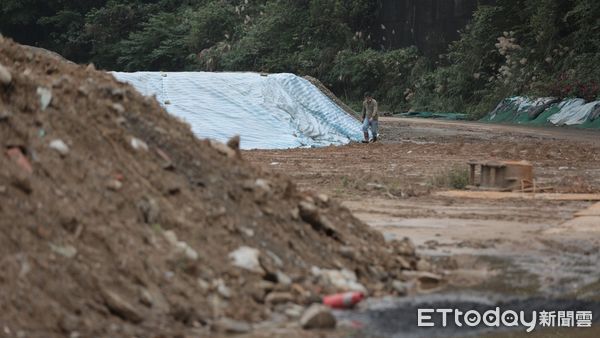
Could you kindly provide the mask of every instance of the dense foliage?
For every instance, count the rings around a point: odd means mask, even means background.
[[[364,91],[372,91],[392,110],[468,111],[476,114],[487,111],[502,97],[517,94],[573,96],[595,99],[600,93],[600,2],[593,0],[498,0],[495,6],[480,6],[459,40],[451,43],[444,54],[426,57],[415,47],[384,51],[376,49],[369,33],[377,22],[378,0],[98,0],[80,1],[58,0],[0,0],[0,32],[19,41],[53,50],[76,62],[92,62],[101,68],[115,70],[245,70],[307,74],[319,78],[346,100],[358,101]]]

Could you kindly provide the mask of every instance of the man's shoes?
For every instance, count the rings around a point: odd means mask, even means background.
[[[374,143],[378,141],[377,137],[374,137],[371,142]]]
[[[363,139],[362,143],[366,144],[370,142],[368,140],[364,140]]]

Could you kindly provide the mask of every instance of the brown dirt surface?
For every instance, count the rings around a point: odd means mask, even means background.
[[[599,278],[598,250],[600,236],[588,225],[564,226],[579,212],[591,206],[591,201],[568,201],[533,199],[495,199],[441,196],[437,192],[457,189],[454,184],[468,182],[468,161],[473,160],[526,160],[532,163],[537,186],[552,187],[551,193],[600,193],[600,132],[567,128],[541,128],[459,121],[384,117],[380,120],[381,142],[314,149],[256,150],[244,152],[245,158],[275,173],[288,173],[298,184],[299,189],[329,194],[340,200],[359,218],[389,238],[408,236],[415,243],[418,254],[442,265],[450,284],[470,292],[476,291],[475,284],[481,290],[522,296],[580,294],[588,297],[596,292]]]
[[[9,85],[0,85],[0,268],[0,327],[7,336],[46,337],[67,335],[75,331],[81,336],[197,336],[220,316],[252,322],[268,319],[272,312],[263,300],[269,289],[291,292],[297,304],[308,303],[313,297],[336,289],[311,275],[311,267],[353,270],[371,294],[391,289],[388,284],[408,262],[414,266],[416,258],[408,253],[400,262],[393,253],[402,243],[386,243],[381,233],[366,226],[333,200],[298,190],[288,177],[250,165],[231,148],[195,138],[189,127],[167,114],[154,99],[141,96],[130,86],[116,81],[110,74],[87,67],[67,63],[20,46],[0,36],[0,62],[13,76]],[[265,273],[254,273],[232,266],[228,254],[243,245],[260,250],[260,263]],[[42,107],[40,87],[52,93],[48,107]],[[69,148],[61,153],[49,145],[59,139]],[[279,283],[278,272],[284,272],[293,282],[292,286]],[[14,154],[24,156],[19,163]]]

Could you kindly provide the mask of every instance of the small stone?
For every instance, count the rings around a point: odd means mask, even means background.
[[[113,191],[117,191],[121,189],[123,185],[122,182],[116,179],[111,179],[107,181],[106,186],[108,189]]]
[[[354,272],[347,269],[338,270],[326,269],[320,269],[313,266],[312,274],[321,278],[333,286],[340,291],[356,291],[364,293],[362,294],[367,294],[367,290],[366,287],[357,281],[357,277]]]
[[[266,250],[266,252],[267,256],[271,258],[277,267],[283,267],[283,262],[280,257],[276,255],[276,254],[269,250]]]
[[[427,291],[435,290],[441,286],[443,277],[434,273],[429,272],[417,271],[402,271],[400,274],[400,278],[408,280],[416,280],[418,284],[418,291],[421,292],[429,292]]]
[[[8,120],[10,117],[11,119],[12,113],[9,111],[1,111],[0,114],[0,122]]]
[[[140,289],[140,294],[139,299],[140,297],[140,302],[144,305],[148,307],[152,307],[154,303],[154,300],[151,294],[147,289],[143,288]]]
[[[60,255],[70,259],[75,257],[77,254],[77,249],[74,247],[70,245],[61,246],[50,243],[50,247],[52,251]]]
[[[356,257],[356,252],[354,249],[354,248],[347,246],[341,246],[339,249],[340,254],[344,257],[349,259],[354,260]]]
[[[125,112],[125,109],[122,104],[118,103],[115,103],[111,105],[112,109],[116,111],[117,113],[122,114]]]
[[[406,282],[395,280],[392,283],[392,285],[393,289],[397,292],[399,296],[404,296],[409,294],[410,293],[414,290],[415,290],[416,286],[414,281]]]
[[[12,76],[10,72],[6,67],[1,64],[0,65],[0,83],[5,86],[9,86],[12,81]]]
[[[413,243],[409,238],[406,237],[401,240],[393,240],[392,243],[395,253],[406,256],[411,256],[415,255],[415,247]]]
[[[123,99],[126,93],[126,90],[119,88],[114,88],[112,89],[111,90],[111,95],[116,98],[119,99]]]
[[[229,254],[229,257],[232,261],[233,265],[246,270],[261,274],[266,273],[260,264],[259,255],[260,257],[260,251],[256,249],[246,246],[242,246],[237,249]]]
[[[248,237],[253,237],[254,235],[254,230],[251,229],[247,227],[240,227],[239,229],[241,233],[242,233]]]
[[[90,91],[88,87],[84,85],[80,86],[79,86],[77,90],[80,95],[84,96],[88,96]]]
[[[180,242],[186,244],[184,250],[184,256],[190,260],[194,261],[198,260],[199,256],[199,255],[196,250],[195,250],[188,245],[188,244],[184,242]]]
[[[304,310],[305,309],[301,306],[296,304],[288,304],[287,308],[284,310],[284,314],[289,317],[292,318],[297,318],[301,317]]]
[[[49,143],[49,147],[52,149],[57,151],[60,155],[64,156],[68,155],[68,154],[70,150],[69,148],[62,140],[58,139],[54,139]]]
[[[226,318],[221,318],[216,321],[212,326],[212,330],[220,333],[233,334],[243,334],[252,331],[252,326],[248,323],[243,321],[239,321],[228,318],[224,317]]]
[[[152,224],[157,223],[160,213],[160,209],[157,202],[153,199],[149,198],[145,198],[140,200],[137,205],[142,214],[144,222],[148,224]]]
[[[52,93],[50,89],[43,87],[38,87],[36,91],[39,97],[40,101],[40,107],[42,111],[46,110],[47,106],[48,107],[52,100]]]
[[[199,255],[196,250],[195,250],[185,242],[178,240],[176,235],[174,231],[170,230],[164,232],[164,235],[168,242],[176,249],[178,253],[182,253],[188,259],[194,261],[198,259]]]
[[[277,282],[280,284],[287,286],[292,284],[292,279],[282,271],[278,271],[276,272]]]
[[[313,304],[304,312],[300,319],[300,324],[302,328],[307,330],[314,329],[331,329],[335,328],[336,324],[336,320],[329,308],[323,305],[319,304]]]
[[[204,291],[208,291],[210,288],[210,284],[206,281],[204,279],[198,278],[197,281],[198,286]]]
[[[133,137],[131,137],[130,143],[133,149],[137,151],[138,150],[148,151],[149,149],[148,145],[143,141],[137,138]]]
[[[125,320],[129,321],[133,323],[139,323],[143,321],[143,317],[135,308],[116,293],[106,289],[102,289],[102,294],[105,304],[110,311],[114,314],[120,317]]]
[[[170,230],[166,230],[168,231],[164,231],[163,235],[165,238],[170,244],[174,246],[177,245],[178,241],[177,237],[174,231]]]
[[[232,294],[232,292],[230,288],[226,286],[223,280],[221,279],[219,279],[215,281],[214,284],[216,287],[217,292],[224,298],[228,299],[231,298]]]
[[[254,181],[254,186],[259,189],[267,193],[271,192],[270,182],[268,180],[262,179],[256,179],[255,183]]]
[[[300,211],[298,207],[294,207],[290,210],[290,214],[293,220],[299,220],[300,218]]]
[[[68,314],[63,314],[59,320],[59,326],[62,331],[66,333],[72,332],[76,330],[80,327],[80,322],[78,318],[78,317]]]
[[[265,301],[268,304],[274,305],[287,303],[290,302],[294,302],[294,297],[291,293],[287,292],[271,292],[266,296]]]
[[[227,157],[232,158],[236,157],[237,155],[236,151],[232,149],[226,145],[220,142],[211,139],[209,142],[210,146],[216,150],[220,153],[227,156]]]
[[[394,257],[394,259],[399,265],[402,269],[411,269],[411,263],[403,256],[398,256]]]
[[[431,271],[432,269],[432,265],[426,260],[421,258],[421,259],[418,260],[416,264],[416,269],[419,271]]]
[[[325,194],[318,194],[317,197],[318,200],[324,204],[328,204],[329,200],[329,196],[328,196]]]
[[[301,201],[298,205],[300,211],[300,215],[301,219],[311,225],[313,229],[320,232],[324,232],[328,236],[338,238],[338,232],[334,224],[326,217],[322,215],[317,207],[314,202],[306,201]]]
[[[227,146],[235,151],[239,151],[240,147],[240,144],[241,140],[239,135],[235,135],[235,136],[228,140],[227,144],[226,144]]]

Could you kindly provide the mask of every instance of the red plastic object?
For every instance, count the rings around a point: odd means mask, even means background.
[[[22,152],[20,148],[16,147],[10,147],[6,152],[6,153],[10,159],[11,159],[18,165],[26,172],[29,174],[33,173],[33,169],[30,163],[23,153]]]
[[[323,298],[323,304],[324,304],[332,308],[340,309],[344,309],[351,308],[358,303],[364,299],[364,294],[361,292],[347,292],[325,296]]]

